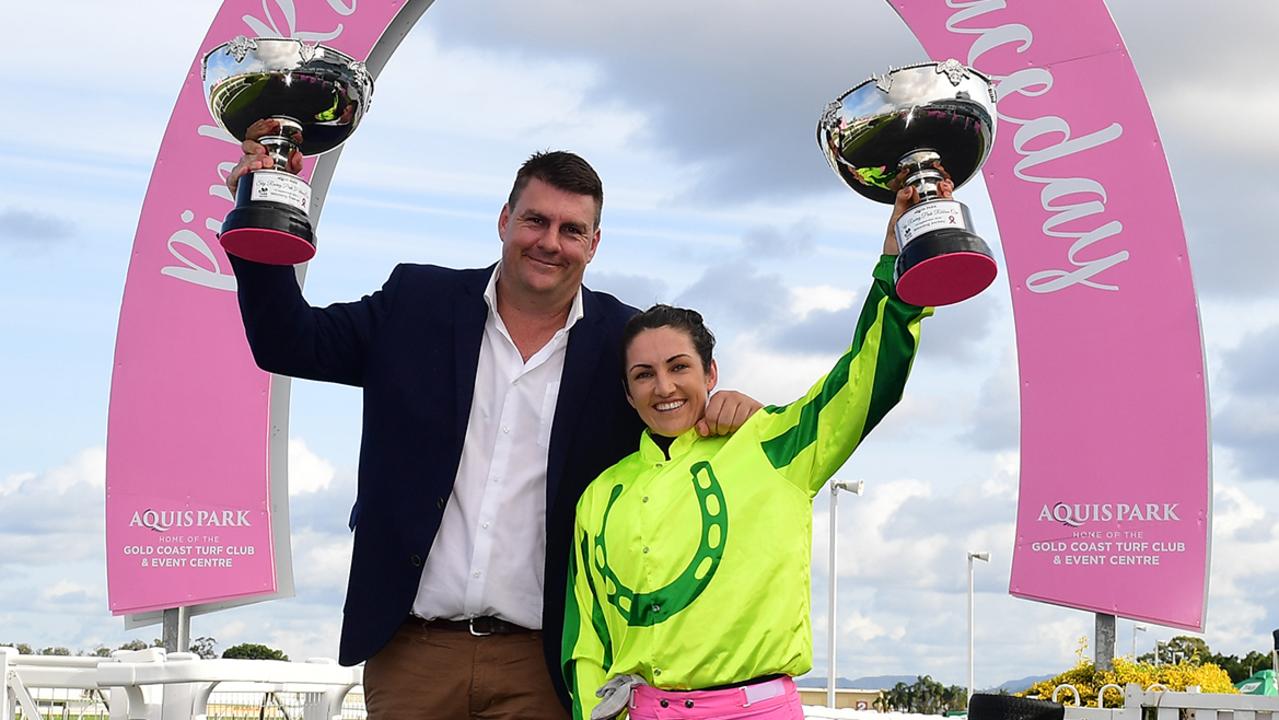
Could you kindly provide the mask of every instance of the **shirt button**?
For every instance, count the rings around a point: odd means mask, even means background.
[[[413,554],[410,558],[410,563],[415,567],[422,567],[422,560],[421,556],[417,554]]]
[[[649,549],[650,550],[648,546],[643,546],[642,551],[642,552],[646,554],[649,553]]]
[[[642,498],[642,502],[645,503],[649,502],[649,497],[647,496],[643,496]]]
[[[654,668],[653,672],[655,676],[659,676],[663,673],[662,672],[660,668]]]
[[[669,701],[666,699],[662,699],[658,702],[662,708],[666,708],[669,707]]]
[[[502,432],[504,433],[508,433],[509,435],[509,426],[503,426],[502,428]]]
[[[657,603],[653,603],[651,607],[652,612],[656,613],[661,611],[661,605]]]
[[[437,503],[436,501],[437,508],[442,510],[445,508],[447,500],[445,496],[440,496],[442,497],[437,498]]]
[[[482,576],[480,571],[475,571],[471,574],[474,578],[478,578]]]
[[[491,524],[487,522],[483,522],[481,527],[484,529],[488,529],[490,525]]]

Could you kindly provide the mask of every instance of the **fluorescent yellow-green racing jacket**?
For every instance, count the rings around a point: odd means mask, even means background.
[[[730,437],[700,438],[693,429],[675,439],[666,455],[645,432],[638,450],[604,472],[589,486],[578,503],[563,638],[563,671],[573,698],[573,720],[584,720],[597,703],[594,691],[614,675],[639,674],[651,685],[667,689],[700,689],[776,674],[800,675],[812,668],[809,602],[812,500],[865,436],[899,400],[916,351],[920,322],[932,310],[902,303],[892,290],[893,257],[882,257],[848,349],[804,397],[788,405],[764,407]]]

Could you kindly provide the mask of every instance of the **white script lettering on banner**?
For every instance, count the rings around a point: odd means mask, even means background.
[[[1000,120],[1019,126],[1014,139],[1014,150],[1023,157],[1015,166],[1015,175],[1023,181],[1042,185],[1041,207],[1048,214],[1041,226],[1044,237],[1074,240],[1064,252],[1068,267],[1046,268],[1030,273],[1026,278],[1026,288],[1035,293],[1052,293],[1077,285],[1099,290],[1118,291],[1118,284],[1101,282],[1099,276],[1107,270],[1128,260],[1130,255],[1127,249],[1109,244],[1089,249],[1092,245],[1121,236],[1123,229],[1121,221],[1104,219],[1108,195],[1104,184],[1090,178],[1052,177],[1045,168],[1041,176],[1025,172],[1030,168],[1080,153],[1092,151],[1120,137],[1124,130],[1118,122],[1076,138],[1068,121],[1058,116],[1019,118],[997,111]],[[1005,0],[947,0],[947,7],[958,10],[946,20],[946,29],[952,33],[978,36],[971,46],[967,59],[969,65],[982,71],[979,61],[984,54],[997,47],[1016,43],[1015,51],[1021,53],[1030,48],[1035,37],[1032,29],[1022,23],[1010,23],[988,27],[962,27],[961,23],[1006,8]],[[996,83],[1001,99],[1017,94],[1030,98],[1040,97],[1052,89],[1053,75],[1047,68],[1024,68],[1006,76],[985,71]],[[1063,230],[1058,227],[1100,214],[1096,227],[1086,230]],[[1055,139],[1051,144],[1042,145],[1044,138]]]

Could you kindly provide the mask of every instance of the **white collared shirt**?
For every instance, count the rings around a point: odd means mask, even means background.
[[[584,314],[580,287],[563,328],[525,362],[497,311],[496,282],[502,268],[498,263],[483,294],[488,307],[462,455],[449,501],[423,571],[412,612],[425,618],[460,619],[490,615],[532,629],[541,629],[545,549],[547,455],[570,330]]]

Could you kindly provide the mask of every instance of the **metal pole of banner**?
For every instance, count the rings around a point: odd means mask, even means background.
[[[828,708],[835,708],[836,666],[836,600],[837,578],[836,572],[837,550],[836,535],[837,531],[838,482],[830,482],[830,510],[828,582],[828,657],[827,702]]]
[[[861,496],[864,489],[864,480],[859,480],[852,483],[832,480],[830,484],[830,518],[828,590],[828,661],[827,706],[832,709],[836,708],[835,700],[836,678],[836,626],[837,550],[837,519],[838,493],[842,490]]]
[[[989,562],[989,552],[983,551],[978,552],[968,551],[967,556],[967,578],[968,582],[967,597],[968,624],[967,671],[967,696],[970,700],[974,692],[974,583],[973,578],[974,560]]]
[[[1095,619],[1095,668],[1099,670],[1112,670],[1115,646],[1116,624],[1116,616],[1097,612]]]
[[[190,615],[187,607],[169,608],[163,611],[162,641],[166,652],[188,652],[190,647]]]

